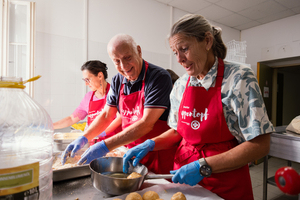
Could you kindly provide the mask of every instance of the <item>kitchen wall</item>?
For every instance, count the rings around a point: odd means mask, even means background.
[[[146,60],[164,68],[171,68],[180,75],[185,73],[184,69],[177,63],[176,59],[170,51],[167,39],[171,24],[187,13],[177,9],[171,10],[170,7],[155,1],[143,0],[115,0],[111,1],[101,0],[35,0],[36,4],[36,40],[35,75],[42,75],[42,78],[35,82],[34,99],[46,109],[54,122],[71,114],[80,102],[87,90],[82,78],[80,67],[87,60],[94,59],[98,59],[108,64],[108,83],[117,72],[106,51],[106,46],[108,42],[115,34],[122,33],[126,33],[132,35],[141,47],[143,56]],[[234,39],[239,41],[240,35],[240,31],[219,25],[224,29],[223,36],[225,42]],[[85,2],[88,2],[87,16],[89,21],[85,27]],[[88,45],[87,52],[85,49],[86,41]],[[87,33],[87,42],[85,36],[85,30]]]
[[[180,76],[185,73],[184,69],[179,65],[170,51],[167,38],[171,25],[187,12],[177,9],[172,9],[168,6],[155,1],[143,0],[129,0],[125,1],[119,0],[110,1],[100,0],[88,0],[88,48],[86,53],[84,48],[86,43],[85,38],[85,0],[36,0],[36,40],[35,75],[42,75],[41,79],[36,82],[34,98],[46,109],[54,121],[70,115],[80,102],[87,90],[81,78],[80,66],[88,59],[99,59],[108,64],[109,82],[112,76],[117,73],[106,51],[106,46],[110,38],[118,33],[127,33],[133,36],[142,49],[143,57],[148,61],[166,68],[171,68]],[[260,61],[293,56],[299,56],[300,52],[300,15],[294,16],[249,29],[242,32],[213,22],[210,23],[220,26],[223,30],[223,39],[225,43],[233,39],[247,41],[247,52],[248,56],[246,62],[250,64],[256,73],[256,63]]]
[[[34,83],[34,99],[44,107],[50,115],[53,121],[56,121],[71,114],[79,104],[86,91],[82,78],[80,67],[84,62],[83,42],[84,36],[84,30],[83,13],[84,1],[80,0],[36,0],[36,22],[35,75],[40,75],[43,77]]]
[[[276,59],[292,57],[300,55],[300,18],[300,14],[272,22],[259,26],[245,30],[241,32],[241,41],[247,41],[247,55],[246,62],[250,64],[252,68],[256,73],[257,66],[257,62]]]
[[[177,62],[176,58],[170,50],[168,42],[168,35],[172,24],[185,14],[187,14],[187,12],[167,6],[164,4],[154,1],[147,1],[135,0],[125,1],[119,0],[109,1],[89,0],[89,26],[88,30],[89,34],[89,44],[88,59],[99,59],[109,64],[109,75],[117,73],[106,51],[107,42],[116,34],[121,33],[127,33],[133,36],[137,43],[141,46],[144,59],[166,69],[169,68],[173,70],[180,76],[184,74],[185,72],[184,68]],[[220,26],[223,30],[223,37],[225,43],[233,39],[240,40],[240,31],[213,22],[211,23]]]
[[[156,1],[142,0],[116,0],[112,1],[98,0],[89,0],[88,19],[88,59],[99,59],[108,64],[109,71],[108,72],[109,77],[107,81],[111,82],[111,77],[117,73],[117,71],[107,53],[106,47],[110,39],[115,35],[119,33],[126,33],[133,36],[137,44],[141,46],[144,59],[152,63],[165,68],[169,68],[169,48],[167,45],[166,36],[169,30],[169,7]]]

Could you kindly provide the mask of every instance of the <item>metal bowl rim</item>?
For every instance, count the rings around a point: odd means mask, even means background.
[[[147,174],[148,173],[148,169],[147,168],[147,172],[146,174],[141,176],[141,177],[129,179],[125,178],[120,178],[112,177],[105,175],[101,174],[103,173],[97,172],[91,167],[91,163],[98,159],[105,158],[109,159],[110,158],[116,158],[118,159],[122,157],[99,157],[101,158],[97,158],[91,161],[89,165],[90,170],[93,172],[95,173],[93,174],[101,175],[99,176],[114,180],[117,179],[117,180],[121,179],[119,180],[123,180],[125,179],[129,181],[132,180],[140,179],[140,178],[144,179],[144,178]],[[141,165],[145,167],[147,167],[143,165],[139,163]],[[122,172],[123,174],[123,171]]]

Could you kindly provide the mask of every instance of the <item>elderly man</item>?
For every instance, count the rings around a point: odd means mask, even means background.
[[[172,82],[169,73],[165,70],[143,60],[142,55],[141,47],[137,45],[130,35],[120,34],[113,37],[108,44],[107,51],[119,73],[113,77],[110,89],[107,98],[107,102],[103,111],[94,121],[84,135],[78,138],[68,146],[63,154],[62,163],[65,163],[67,155],[71,152],[71,157],[89,141],[103,131],[111,123],[118,110],[122,120],[122,131],[117,134],[90,147],[82,156],[78,164],[88,163],[96,158],[104,156],[110,151],[123,145],[131,148],[146,141],[153,142],[149,139],[159,135],[169,129],[167,122],[170,104],[169,95],[172,89]],[[151,152],[141,160],[141,163],[147,166],[149,170],[155,173],[168,173],[173,167],[174,155],[176,151],[176,147],[165,150]]]

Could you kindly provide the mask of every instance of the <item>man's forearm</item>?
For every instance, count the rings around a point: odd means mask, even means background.
[[[117,134],[105,140],[105,143],[107,147],[110,151],[121,146],[128,144],[136,140],[150,132],[153,128],[154,124],[149,124],[142,119],[129,126]]]
[[[105,113],[100,113],[102,114],[98,115],[90,125],[87,130],[86,130],[84,135],[89,141],[93,139],[93,138],[97,136],[101,133],[108,127],[112,120],[106,117]]]

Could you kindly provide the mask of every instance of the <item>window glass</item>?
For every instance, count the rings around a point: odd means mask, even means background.
[[[9,42],[12,43],[24,43],[26,46],[27,40],[28,20],[28,6],[26,5],[21,5],[10,3],[9,6],[9,16]]]

